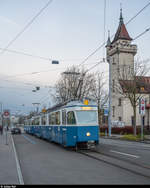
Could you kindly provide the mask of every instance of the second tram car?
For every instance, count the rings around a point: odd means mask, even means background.
[[[72,101],[64,104],[60,104],[48,109],[47,109],[45,113],[41,113],[31,118],[26,120],[25,126],[24,128],[25,132],[50,141],[58,143],[66,147],[89,147],[90,145],[94,146],[98,144],[99,142],[99,132],[98,119],[97,106],[93,103],[86,100],[87,101],[81,102],[83,101]]]

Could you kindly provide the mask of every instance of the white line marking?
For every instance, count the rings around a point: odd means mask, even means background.
[[[16,163],[18,176],[19,180],[19,183],[22,185],[24,185],[23,177],[22,174],[21,169],[18,158],[15,146],[14,141],[12,135],[11,136],[13,147],[13,151],[14,149]]]
[[[133,155],[129,154],[116,151],[112,150],[109,151],[115,153],[116,153],[128,156],[136,158],[140,158],[140,156]]]
[[[24,135],[21,135],[31,143],[34,144],[35,144],[37,143],[28,137]]]

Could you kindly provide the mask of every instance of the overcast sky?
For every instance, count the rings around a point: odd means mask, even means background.
[[[60,73],[66,70],[66,68],[72,65],[78,65],[89,55],[96,49],[103,44],[104,40],[107,40],[108,30],[110,30],[110,35],[115,34],[119,24],[120,4],[122,4],[124,23],[126,23],[142,9],[150,0],[106,0],[106,14],[105,31],[104,28],[104,0],[53,0],[49,5],[17,39],[7,48],[7,50],[0,54],[0,102],[2,102],[5,108],[9,108],[13,111],[20,110],[29,110],[33,107],[32,103],[39,102],[44,105],[50,106],[48,94],[49,90],[49,86],[53,86],[60,77]],[[7,46],[22,30],[49,1],[47,0],[0,0],[0,49],[5,49]],[[133,39],[150,27],[149,21],[150,17],[150,6],[149,6],[144,10],[126,26],[130,35]],[[136,58],[143,60],[150,58],[149,53],[150,32],[148,32],[133,42],[138,45],[138,51]],[[90,68],[98,61],[105,57],[105,49],[102,48],[85,62],[85,68]],[[107,80],[108,76],[108,63],[104,63],[96,67],[91,71],[105,71]],[[60,61],[60,65],[52,65],[48,58]],[[35,93],[31,92],[37,85],[41,85],[41,90]],[[12,52],[11,50],[32,55],[33,57]],[[37,56],[44,57],[39,59]]]

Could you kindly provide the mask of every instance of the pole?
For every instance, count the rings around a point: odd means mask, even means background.
[[[108,118],[108,122],[109,136],[111,136],[111,129],[112,115],[112,110],[111,106],[112,102],[112,87],[111,89],[112,83],[112,63],[110,57],[109,58],[109,109]]]
[[[3,109],[2,102],[0,102],[1,108],[1,121],[2,131],[2,135],[3,133]]]
[[[8,145],[7,136],[7,127],[5,131],[6,133],[6,145]]]
[[[141,141],[145,140],[144,139],[143,132],[143,116],[141,114]]]

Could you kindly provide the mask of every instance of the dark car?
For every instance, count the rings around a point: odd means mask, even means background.
[[[21,134],[21,129],[19,128],[12,128],[11,131],[12,134]]]

